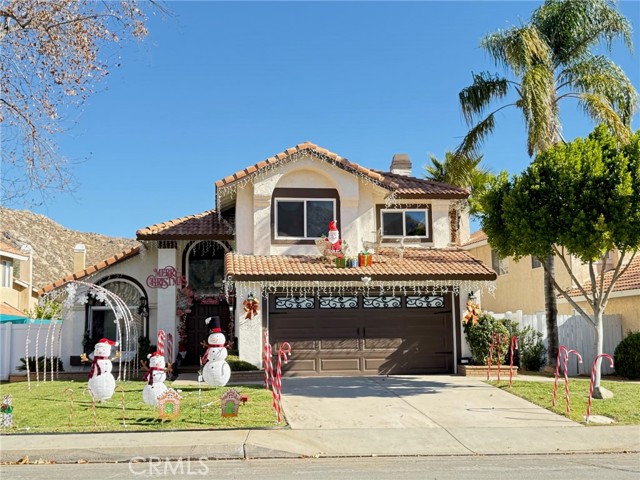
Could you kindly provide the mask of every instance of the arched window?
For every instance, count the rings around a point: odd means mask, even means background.
[[[199,295],[204,296],[214,296],[219,294],[223,288],[224,272],[224,256],[226,249],[223,245],[218,242],[212,241],[204,241],[192,244],[189,250],[187,258],[187,281],[192,290]]]
[[[102,287],[116,295],[126,304],[130,311],[136,324],[137,335],[146,335],[146,326],[139,312],[139,307],[141,303],[141,298],[147,299],[146,293],[142,288],[135,280],[120,276],[113,276],[102,280],[99,284]],[[91,338],[94,343],[103,338],[108,338],[119,342],[123,342],[118,336],[115,314],[109,305],[99,301],[91,296],[88,311],[88,330]],[[133,341],[138,342],[136,337]],[[129,333],[133,335],[134,331]]]

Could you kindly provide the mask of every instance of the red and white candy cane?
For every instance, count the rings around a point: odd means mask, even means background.
[[[281,421],[281,412],[282,408],[281,401],[281,367],[284,359],[284,364],[288,363],[288,358],[291,354],[291,345],[287,342],[282,342],[279,349],[276,372],[275,383],[275,388],[273,388],[274,404],[274,408],[276,411],[278,425]]]
[[[556,400],[557,394],[557,386],[559,373],[560,359],[562,358],[561,355],[568,350],[566,346],[562,345],[558,349],[556,365],[555,372],[554,386],[552,402],[552,407],[555,407]]]
[[[598,367],[600,358],[605,357],[603,358],[608,358],[610,363],[610,367],[614,367],[614,363],[611,355],[605,353],[596,356],[594,360],[592,369],[589,394],[588,405],[585,419],[588,424],[590,415],[591,407],[591,403],[594,386],[594,381],[596,370]]]
[[[490,347],[488,359],[487,364],[487,380],[490,380],[493,352],[495,344],[495,336],[496,335],[492,334],[492,339]]]
[[[568,378],[568,369],[567,367],[569,354],[572,353],[578,357],[579,363],[582,363],[582,358],[580,354],[575,350],[566,350],[565,348],[563,368],[564,370],[565,392],[566,409],[566,413],[570,413],[569,385]]]
[[[164,356],[165,339],[166,337],[165,331],[161,329],[162,330],[158,330],[157,341],[157,350],[160,355]]]
[[[173,362],[173,335],[169,332],[166,336],[167,359],[168,364]]]
[[[518,341],[517,336],[512,336],[510,344],[510,364],[509,385],[510,389],[512,385],[513,368],[514,350],[519,348],[518,345]]]
[[[504,338],[503,334],[498,333],[494,333],[497,343],[497,356],[498,354],[497,360],[498,370],[497,383],[499,384],[501,379],[501,375],[502,353],[502,342]]]
[[[263,365],[265,380],[265,387],[268,391],[270,382],[273,378],[273,369],[272,352],[272,348],[269,342],[268,330],[265,329],[263,337]]]

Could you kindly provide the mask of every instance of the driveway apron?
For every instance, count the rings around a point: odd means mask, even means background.
[[[282,379],[283,408],[286,418],[292,429],[362,429],[486,427],[579,427],[579,424],[476,379],[456,376],[435,375],[431,376],[320,377],[295,377]]]

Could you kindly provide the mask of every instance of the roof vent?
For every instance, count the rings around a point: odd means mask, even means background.
[[[393,155],[392,162],[390,168],[391,173],[398,174],[396,175],[411,176],[412,174],[412,164],[410,158],[408,154],[399,153]]]

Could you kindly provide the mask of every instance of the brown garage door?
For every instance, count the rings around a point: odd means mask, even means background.
[[[291,297],[272,295],[269,304],[269,326],[271,343],[289,342],[292,347],[292,357],[282,371],[290,375],[391,374],[453,373],[453,344],[451,294],[441,295],[405,296],[377,296],[365,297],[356,295],[339,297],[321,296],[317,298]]]

